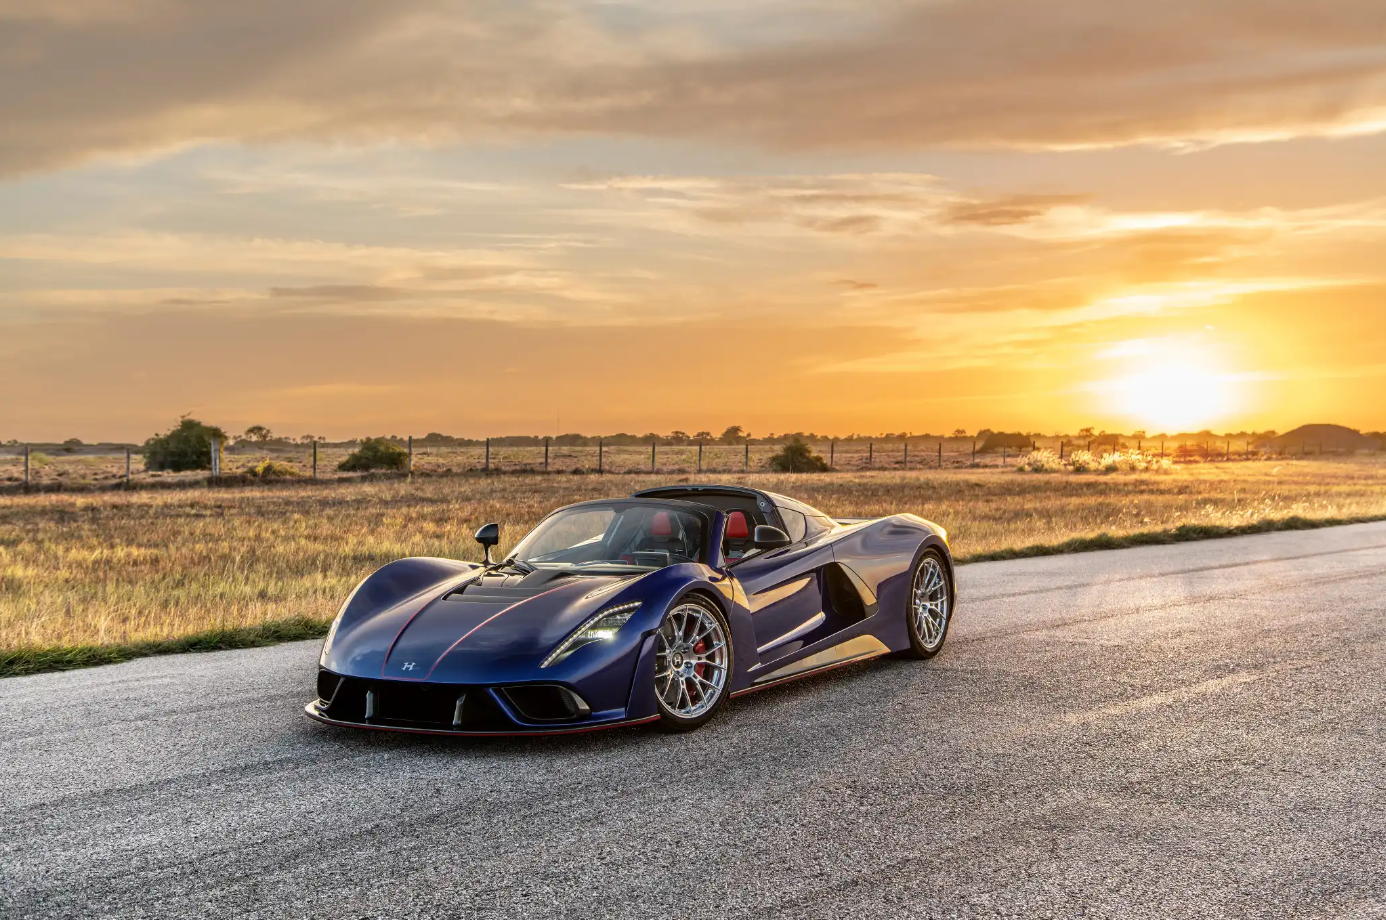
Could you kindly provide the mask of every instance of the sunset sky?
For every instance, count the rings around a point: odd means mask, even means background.
[[[1310,421],[1386,430],[1386,4],[1378,0],[931,0],[604,0],[600,2],[0,0],[0,439],[142,439],[188,412],[234,431],[259,422],[285,434],[486,434],[716,429],[939,432],[961,427],[1050,431],[1286,429]]]

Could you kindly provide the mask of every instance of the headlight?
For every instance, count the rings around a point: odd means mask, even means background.
[[[342,619],[345,607],[338,613],[332,622],[324,642],[320,656],[320,665],[324,666],[333,643],[339,625]]]
[[[590,619],[566,639],[541,663],[540,667],[548,667],[563,660],[579,648],[592,643],[613,640],[620,629],[641,605],[641,601],[635,601],[605,610]]]
[[[331,649],[337,631],[346,610],[355,596],[367,579],[364,579],[356,585],[341,606],[338,613],[331,624],[320,654],[320,666],[325,666],[328,654]]]

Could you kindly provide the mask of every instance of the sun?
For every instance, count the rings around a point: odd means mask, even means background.
[[[1123,348],[1120,354],[1137,367],[1124,374],[1113,377],[1096,387],[1106,395],[1108,411],[1128,422],[1133,428],[1174,433],[1197,431],[1227,419],[1237,407],[1236,377],[1220,366],[1212,353],[1202,349],[1156,347]]]

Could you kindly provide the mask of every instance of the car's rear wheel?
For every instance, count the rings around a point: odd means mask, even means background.
[[[911,587],[906,613],[911,644],[910,657],[925,659],[933,657],[942,648],[950,622],[954,597],[949,570],[941,555],[931,548],[923,554],[912,575]]]
[[[660,727],[672,731],[686,731],[697,727],[710,720],[725,701],[733,661],[729,627],[723,614],[710,602],[694,595],[679,601],[666,614],[657,632],[654,689],[660,713]]]

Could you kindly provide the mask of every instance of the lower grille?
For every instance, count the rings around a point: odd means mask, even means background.
[[[322,710],[327,717],[343,721],[441,730],[500,731],[515,728],[514,724],[496,704],[484,687],[435,684],[413,684],[394,681],[376,681],[330,675],[338,684],[331,698],[321,697],[327,705]],[[326,672],[319,672],[319,688],[324,687]]]
[[[319,699],[328,705],[332,702],[342,678],[328,670],[319,670],[317,681],[317,691]]]

